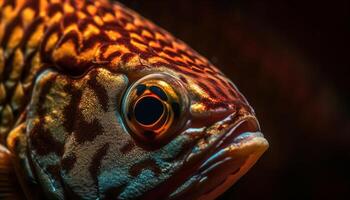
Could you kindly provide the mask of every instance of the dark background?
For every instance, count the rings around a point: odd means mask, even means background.
[[[201,1],[177,0],[161,0],[157,1],[143,0],[125,0],[121,2],[142,14],[186,42],[196,50],[208,58],[236,83],[255,109],[265,135],[271,144],[269,150],[249,173],[219,199],[350,199],[350,87],[349,81],[350,67],[350,1],[329,1],[311,0],[302,2],[273,0],[266,2],[258,0],[241,2],[225,0]]]

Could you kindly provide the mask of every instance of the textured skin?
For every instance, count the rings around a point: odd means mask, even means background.
[[[97,1],[41,0],[1,0],[0,37],[0,135],[2,141],[8,140],[8,146],[13,146],[15,138],[26,137],[20,144],[29,148],[30,159],[22,155],[21,159],[31,163],[34,174],[46,195],[55,198],[76,197],[88,199],[105,198],[115,198],[126,199],[143,197],[150,198],[155,194],[152,190],[158,186],[164,188],[164,182],[168,181],[183,168],[185,157],[184,151],[196,149],[205,149],[214,142],[210,141],[197,142],[204,139],[204,135],[219,137],[230,127],[232,121],[221,123],[217,120],[236,112],[235,117],[255,114],[250,106],[234,85],[216,68],[207,60],[165,31],[122,5],[101,0]],[[201,127],[208,128],[194,136],[184,131],[165,146],[155,151],[148,151],[138,146],[126,131],[119,112],[122,95],[128,85],[147,74],[165,72],[180,79],[188,90],[190,101],[190,122],[186,129]],[[159,198],[169,195],[165,192],[160,194]],[[12,129],[12,137],[6,138]],[[210,116],[212,120],[202,120]],[[18,155],[24,151],[15,151]],[[186,149],[189,144],[192,148]]]

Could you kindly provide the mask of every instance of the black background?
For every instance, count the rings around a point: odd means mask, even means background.
[[[255,109],[265,135],[270,143],[270,148],[257,164],[231,189],[222,195],[220,199],[350,199],[350,194],[350,88],[349,80],[350,66],[350,2],[345,0],[333,1],[283,1],[273,0],[268,2],[256,0],[243,2],[224,0],[203,1],[173,0],[152,1],[148,0],[125,0],[121,2],[142,14],[187,43],[196,50],[208,58],[236,83]]]

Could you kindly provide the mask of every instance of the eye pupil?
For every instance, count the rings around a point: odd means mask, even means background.
[[[164,111],[164,107],[161,101],[158,99],[154,97],[149,96],[143,98],[139,100],[135,106],[134,111],[135,117],[137,121],[141,124],[146,125],[150,125],[156,122],[162,115]]]

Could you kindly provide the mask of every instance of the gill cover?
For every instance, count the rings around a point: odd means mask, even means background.
[[[47,198],[53,199],[74,198],[90,199],[107,198],[134,199],[146,194],[171,177],[183,167],[185,153],[189,151],[188,146],[194,143],[194,138],[187,134],[180,134],[182,129],[185,125],[188,106],[185,89],[177,79],[166,74],[149,75],[142,79],[134,81],[128,90],[129,80],[125,75],[114,73],[104,69],[98,68],[92,70],[82,77],[78,78],[72,78],[50,70],[45,71],[38,77],[29,108],[27,119],[27,133],[29,137],[29,153],[37,179]],[[141,123],[142,119],[134,110],[147,108],[137,108],[142,98],[151,98],[161,103],[163,107],[162,115],[165,120],[166,128],[160,130],[154,138],[144,138],[143,144],[149,144],[146,142],[167,141],[160,146],[152,150],[145,148],[136,141],[135,137],[143,136],[141,131],[150,128]],[[144,92],[137,97],[137,87],[141,84],[145,85]],[[122,116],[127,116],[123,110],[133,112],[129,122]],[[134,133],[129,123],[138,123]]]

